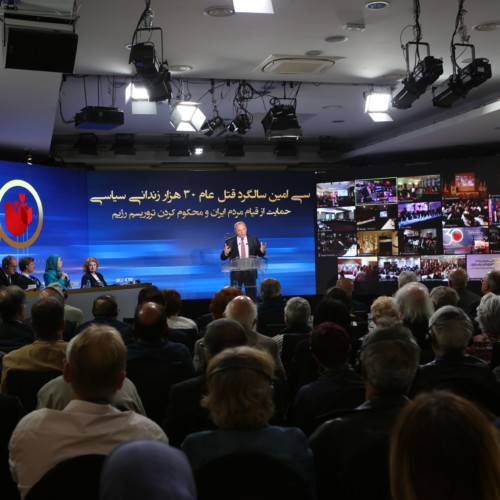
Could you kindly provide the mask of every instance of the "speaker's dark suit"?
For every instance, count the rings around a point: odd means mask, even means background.
[[[251,270],[249,271],[234,271],[230,273],[231,285],[242,288],[244,285],[246,295],[252,298],[256,298],[256,288],[257,270]],[[230,251],[228,255],[225,254],[223,249],[220,256],[221,260],[233,259],[241,257],[238,247],[239,238],[235,236],[225,241],[225,245],[230,246]],[[255,256],[264,257],[266,253],[261,251],[261,243],[257,237],[249,234],[247,234],[248,254],[247,256]]]

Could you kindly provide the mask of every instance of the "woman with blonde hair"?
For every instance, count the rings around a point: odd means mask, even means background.
[[[445,499],[462,500],[498,500],[500,496],[500,449],[497,431],[486,414],[473,403],[459,396],[446,391],[435,391],[427,393],[422,393],[403,409],[393,429],[390,450],[390,471],[393,500],[441,500]]]

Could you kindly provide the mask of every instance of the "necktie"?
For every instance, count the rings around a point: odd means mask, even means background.
[[[246,248],[245,244],[244,239],[241,239],[241,250],[240,254],[241,258],[245,258],[246,256]]]

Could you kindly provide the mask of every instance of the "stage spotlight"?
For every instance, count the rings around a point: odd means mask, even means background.
[[[95,133],[83,133],[78,135],[77,141],[73,147],[73,149],[77,149],[80,154],[89,155],[97,155],[97,149],[98,139]]]
[[[178,131],[187,132],[199,131],[205,122],[206,118],[202,111],[199,108],[199,103],[187,101],[181,101],[172,108],[170,116],[170,124]]]
[[[443,83],[434,89],[433,105],[436,107],[449,108],[458,100],[466,97],[468,93],[471,89],[480,85],[492,77],[491,66],[486,58],[476,58],[468,65],[462,69],[459,69],[457,73],[452,75]]]
[[[280,138],[276,143],[274,150],[274,154],[277,156],[297,156],[297,150],[296,146],[297,142],[294,138],[286,137],[288,138]]]
[[[279,104],[272,107],[261,122],[264,129],[265,135],[268,139],[291,138],[298,140],[302,135],[302,131],[297,119],[295,107],[290,105],[283,105]]]
[[[135,145],[134,147],[135,136],[134,134],[124,133],[119,133],[121,134],[116,134],[114,142],[111,149],[116,155],[136,155]]]
[[[405,78],[398,84],[393,92],[392,103],[392,107],[399,109],[406,109],[411,108],[412,103],[420,97],[427,89],[431,85],[436,81],[443,72],[443,65],[442,60],[431,56],[427,56],[417,64],[415,68],[410,75]]]
[[[191,156],[191,151],[189,143],[189,139],[188,135],[175,135],[170,137],[168,151],[169,149],[169,156],[184,157]]]
[[[148,91],[149,101],[163,101],[171,98],[172,94],[170,83],[170,74],[159,60],[156,55],[154,44],[150,42],[145,42],[132,45],[130,56],[129,63],[133,63],[136,68],[137,74],[141,81]]]
[[[218,136],[223,134],[226,130],[226,126],[223,119],[218,115],[209,120],[206,121],[201,128],[201,130],[205,135],[209,137],[213,135]]]
[[[224,156],[229,157],[245,157],[244,146],[244,141],[242,137],[237,136],[233,136],[235,135],[226,137],[226,140],[224,152]]]
[[[236,132],[242,135],[249,131],[251,127],[251,121],[250,116],[246,113],[241,113],[235,117],[228,127],[229,132]]]
[[[390,104],[391,94],[387,92],[376,92],[373,91],[365,93],[365,113],[369,115],[372,120],[376,122],[393,121],[392,117],[387,113]]]

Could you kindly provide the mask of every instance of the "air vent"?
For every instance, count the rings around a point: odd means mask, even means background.
[[[304,56],[282,55],[270,55],[267,59],[262,62],[254,71],[277,74],[318,74],[326,72],[333,67],[335,63],[344,59],[343,57],[317,56]]]

